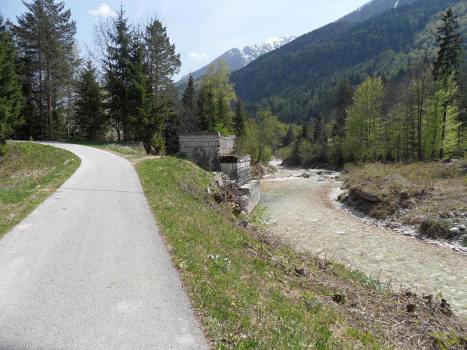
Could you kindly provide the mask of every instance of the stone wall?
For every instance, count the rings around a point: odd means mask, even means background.
[[[197,164],[206,170],[213,171],[220,171],[219,156],[221,147],[219,134],[214,134],[200,133],[198,134],[187,134],[179,136],[180,148],[180,153],[186,158]]]
[[[228,175],[230,179],[236,182],[237,184],[242,185],[250,181],[251,177],[251,158],[248,154],[248,156],[220,156],[220,164],[221,172]]]
[[[259,181],[252,181],[240,187],[239,190],[243,193],[244,201],[242,208],[248,212],[246,213],[251,213],[256,207],[259,203],[261,199],[261,194],[260,185]]]
[[[235,146],[236,136],[220,136],[220,155],[229,155],[233,154]]]

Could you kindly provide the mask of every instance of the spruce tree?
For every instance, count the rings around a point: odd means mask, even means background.
[[[11,33],[6,28],[2,18],[0,15],[0,155],[4,152],[5,146],[5,141],[12,135],[16,128],[18,128],[22,122],[22,111],[24,99],[19,78],[17,72],[17,61],[16,50],[12,40]]]
[[[174,118],[173,113],[173,102],[176,96],[176,92],[172,78],[174,74],[178,73],[181,65],[180,55],[176,53],[175,47],[170,41],[166,29],[158,19],[152,19],[146,28],[143,39],[145,50],[144,54],[147,74],[147,97],[150,107],[147,118],[145,142],[147,142],[155,136],[163,136],[165,132],[165,123]],[[171,126],[181,127],[178,121]],[[178,142],[178,135],[170,137],[177,137],[177,140],[169,140],[174,142]],[[173,132],[167,135],[173,135]]]
[[[77,85],[78,100],[76,102],[76,120],[78,131],[78,139],[85,141],[96,141],[103,137],[105,122],[105,118],[103,104],[102,90],[97,80],[96,69],[89,60],[81,73]]]
[[[196,105],[195,100],[195,93],[194,80],[192,75],[190,74],[189,78],[185,86],[182,100],[183,104],[182,116],[181,125],[181,130],[185,132],[192,132],[198,130],[198,122],[196,118],[196,113],[195,109]]]
[[[287,132],[283,140],[283,144],[284,146],[288,146],[294,143],[296,138],[294,130],[292,126],[293,125],[289,125]]]
[[[438,29],[438,40],[439,48],[436,61],[434,65],[434,76],[440,88],[444,89],[444,93],[448,94],[450,79],[454,78],[454,83],[458,84],[459,81],[460,67],[462,59],[462,38],[459,32],[459,27],[457,17],[454,13],[450,7],[442,18],[442,25]],[[439,155],[441,159],[445,157],[446,151],[445,146],[448,118],[448,106],[453,101],[445,101],[443,107],[443,112],[441,130],[441,137]]]
[[[130,52],[131,32],[122,7],[117,17],[113,22],[113,27],[108,33],[109,42],[106,43],[106,56],[104,62],[106,88],[108,95],[108,107],[109,115],[117,135],[118,143],[125,139],[130,139],[129,130],[129,100],[130,86],[132,77],[131,73]]]
[[[237,100],[235,111],[233,123],[234,125],[234,131],[236,136],[240,137],[244,134],[246,125],[245,127],[246,119],[247,119],[245,110],[240,100]]]
[[[24,60],[24,70],[23,74],[27,80],[25,84],[30,90],[26,93],[29,94],[27,111],[31,112],[29,119],[39,119],[38,123],[40,130],[33,130],[30,136],[53,139],[59,138],[63,135],[64,115],[63,110],[68,107],[66,92],[73,83],[74,71],[78,61],[75,48],[75,41],[76,27],[75,22],[71,20],[71,10],[65,10],[65,2],[54,0],[34,0],[24,3],[27,9],[26,13],[18,17],[18,25],[14,28],[20,49],[21,55]],[[31,124],[36,124],[33,120]]]
[[[179,139],[180,121],[177,113],[174,112],[172,104],[169,104],[166,111],[168,118],[166,123],[164,132],[165,144],[166,153],[170,155],[174,155],[178,153],[180,148]]]

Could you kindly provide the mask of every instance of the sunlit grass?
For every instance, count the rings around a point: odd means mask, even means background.
[[[11,228],[18,223],[55,190],[79,167],[80,161],[75,155],[70,152],[50,146],[31,143],[15,143],[7,143],[7,151],[5,156],[0,159],[0,236],[4,234]]]

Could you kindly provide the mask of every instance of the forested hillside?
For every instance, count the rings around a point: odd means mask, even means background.
[[[467,6],[463,0],[422,0],[403,6],[399,5],[380,15],[358,23],[341,20],[305,35],[278,50],[260,58],[248,66],[232,75],[232,81],[240,98],[251,106],[269,108],[284,121],[290,122],[307,120],[311,117],[322,114],[326,116],[330,108],[335,105],[334,97],[339,81],[347,78],[353,86],[362,82],[369,75],[381,75],[388,80],[405,76],[412,62],[425,58],[430,61],[434,60],[435,35],[434,31],[441,14],[451,5],[459,18],[461,34],[467,39]]]

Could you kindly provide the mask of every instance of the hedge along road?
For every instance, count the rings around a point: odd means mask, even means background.
[[[135,170],[127,160],[107,152],[84,146],[61,144],[51,144],[75,153],[82,160],[80,168],[64,185],[0,241],[0,349],[208,349],[207,343],[158,231]]]

